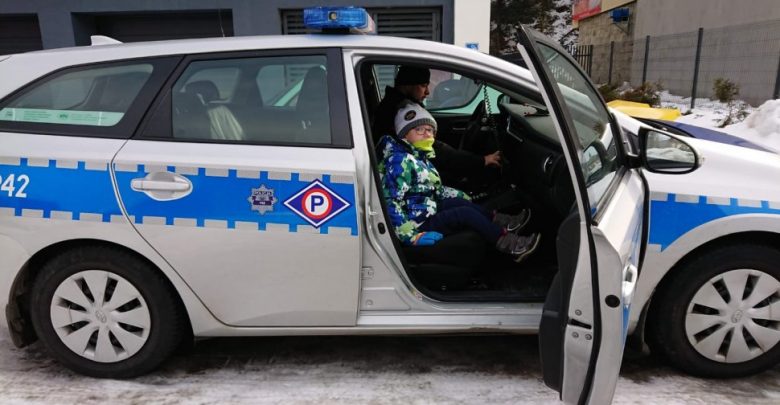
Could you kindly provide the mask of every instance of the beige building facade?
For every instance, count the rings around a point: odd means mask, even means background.
[[[636,16],[636,6],[637,0],[580,0],[574,2],[573,25],[579,29],[579,44],[584,45],[601,44],[608,43],[612,41],[623,41],[633,39],[633,34]],[[629,20],[625,22],[613,22],[610,11],[617,8],[628,8],[629,12]],[[582,18],[578,18],[578,13],[582,15],[593,14]]]
[[[718,28],[776,20],[780,20],[780,0],[637,0],[636,11],[636,26],[634,32],[634,38],[639,39],[648,35],[655,36],[674,34],[694,31],[701,27],[705,29]]]

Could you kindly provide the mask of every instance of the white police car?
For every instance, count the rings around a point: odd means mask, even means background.
[[[761,152],[743,152],[744,160],[726,156],[735,149],[694,139],[683,141],[623,117],[612,117],[588,79],[562,49],[525,27],[517,39],[529,70],[478,52],[445,44],[398,38],[340,34],[193,40],[107,45],[27,53],[0,58],[0,92],[0,298],[14,342],[21,347],[39,338],[59,362],[89,376],[122,378],[146,373],[161,363],[183,339],[222,336],[483,332],[540,333],[545,382],[559,391],[566,402],[608,403],[613,394],[627,332],[652,329],[655,348],[708,365],[753,372],[776,362],[777,312],[778,271],[767,265],[773,260],[772,201],[780,201],[769,188],[738,178],[750,168],[771,171],[779,166]],[[530,204],[546,245],[522,266],[492,252],[470,233],[451,234],[432,247],[401,247],[388,228],[369,123],[380,98],[383,71],[397,64],[427,65],[447,74],[446,80],[479,80],[503,93],[495,111],[485,102],[470,115],[437,113],[441,132],[464,139],[489,132],[509,162],[497,176],[503,210]],[[367,25],[365,12],[352,8],[308,10],[309,22],[339,28]],[[648,195],[640,166],[653,173],[648,179],[668,186]],[[735,359],[729,357],[736,341],[748,349]],[[715,183],[736,185],[721,192],[707,191]],[[300,81],[295,98],[279,102]],[[639,147],[621,127],[637,132]],[[691,208],[717,206],[701,216]],[[702,342],[727,336],[716,345]],[[494,117],[499,125],[480,125]],[[467,141],[453,144],[469,150]]]

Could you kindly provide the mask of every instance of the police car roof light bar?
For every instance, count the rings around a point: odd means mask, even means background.
[[[375,27],[374,22],[364,8],[349,6],[351,7],[316,7],[304,9],[303,17],[305,27],[313,29],[318,29],[325,33],[352,33],[371,34],[375,33]]]

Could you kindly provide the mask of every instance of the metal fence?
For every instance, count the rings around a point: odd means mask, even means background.
[[[626,41],[590,46],[591,61],[577,59],[596,83],[620,84],[626,81],[636,87],[646,81],[660,83],[663,88],[674,94],[685,96],[696,95],[690,99],[693,108],[696,97],[713,98],[713,82],[718,78],[728,79],[740,87],[738,98],[756,106],[769,99],[780,98],[780,20],[714,29],[700,29],[696,31],[671,35],[647,37],[633,41]]]
[[[588,75],[591,75],[592,60],[593,52],[593,45],[572,45],[567,47],[567,51],[572,55],[577,62],[581,65]]]

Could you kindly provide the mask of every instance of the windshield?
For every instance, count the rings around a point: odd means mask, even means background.
[[[609,114],[595,90],[577,67],[568,59],[558,51],[540,42],[539,50],[551,73],[563,98],[563,103],[572,119],[573,127],[576,136],[573,141],[578,152],[579,163],[585,179],[589,200],[592,205],[591,211],[595,216],[596,208],[604,197],[617,171],[617,147],[615,137],[611,130]]]

